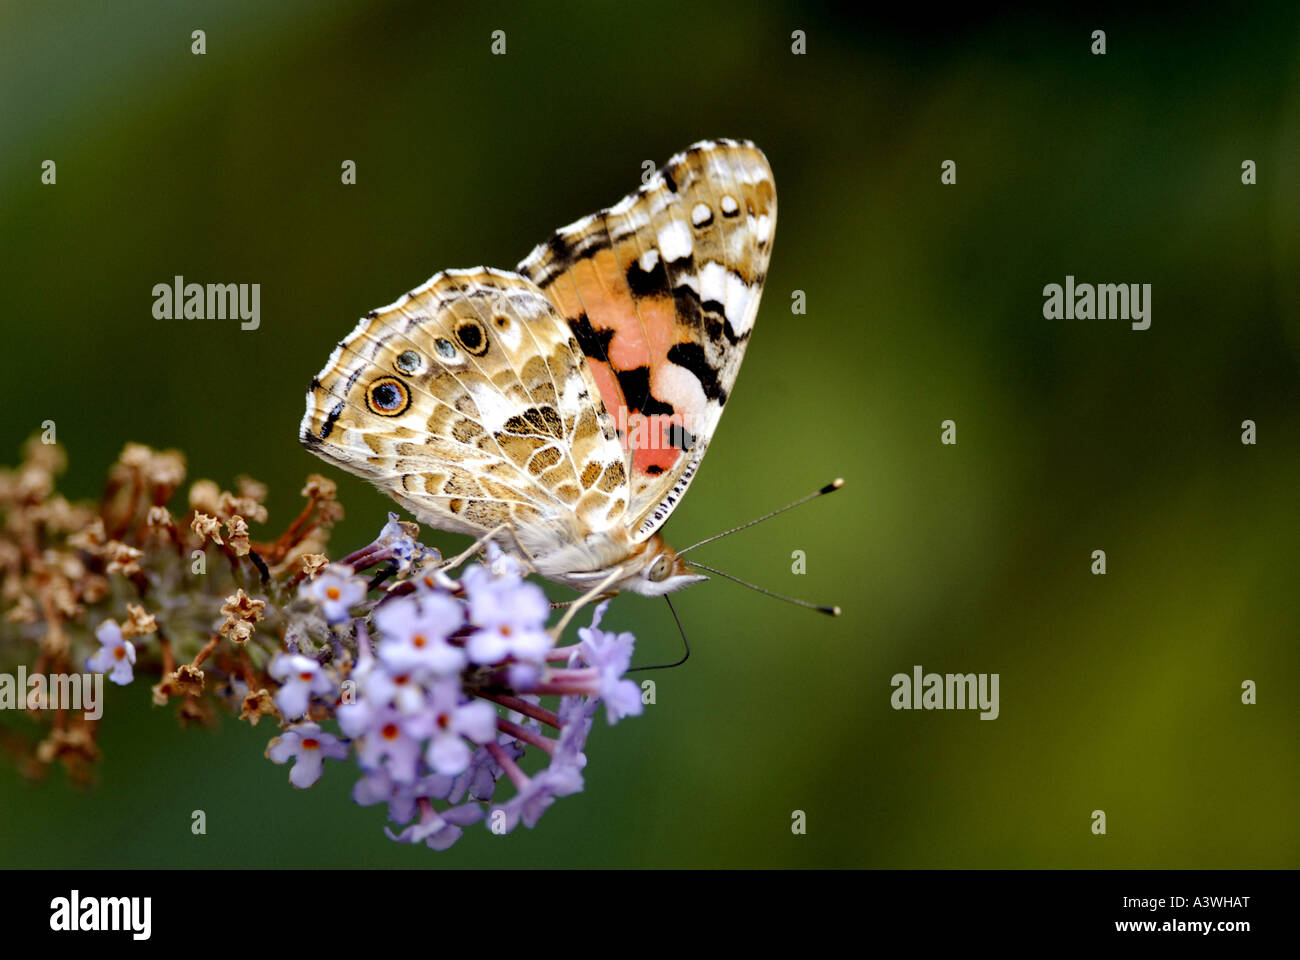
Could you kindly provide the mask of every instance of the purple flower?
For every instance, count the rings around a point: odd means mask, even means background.
[[[282,764],[296,757],[296,761],[291,770],[289,780],[294,787],[304,789],[313,785],[321,776],[324,758],[345,759],[348,754],[347,744],[336,736],[322,732],[318,724],[306,723],[290,727],[268,744],[265,755],[275,763]]]
[[[135,646],[128,640],[124,639],[119,625],[113,620],[109,619],[100,624],[95,633],[101,645],[100,650],[86,660],[87,670],[99,673],[108,673],[111,681],[120,685],[130,684],[133,679],[133,665],[136,659]]]
[[[416,813],[416,797],[409,792],[408,785],[399,783],[381,769],[368,771],[353,787],[352,798],[357,805],[368,806],[382,802],[387,802],[389,819],[396,823],[408,823]]]
[[[281,653],[274,658],[268,668],[268,673],[282,684],[275,697],[276,705],[286,719],[297,719],[307,713],[313,693],[322,696],[335,692],[335,683],[315,660],[305,656]]]
[[[590,627],[578,629],[578,634],[581,640],[580,651],[583,660],[598,671],[599,696],[605,703],[607,720],[611,725],[623,716],[640,715],[643,709],[640,687],[633,681],[622,678],[630,665],[635,639],[631,633],[616,634],[597,629],[609,602],[606,601],[597,607]]]
[[[406,530],[395,512],[389,512],[387,522],[381,530],[377,542],[384,545],[393,559],[397,560],[399,572],[405,575],[410,569],[413,563],[420,560],[425,556],[426,548],[415,540]]]
[[[513,689],[518,692],[533,690],[542,682],[545,676],[545,668],[542,662],[517,662],[509,665],[506,670],[506,682]]]
[[[521,580],[523,576],[523,568],[518,558],[501,550],[495,542],[489,541],[486,550],[486,557],[487,565],[493,575],[500,578],[512,578],[516,580]]]
[[[544,625],[550,611],[549,602],[540,588],[513,575],[494,577],[486,566],[476,565],[469,568],[461,578],[469,600],[471,623],[477,628],[468,638],[466,648],[470,661],[480,664],[496,664],[511,656],[521,660],[541,660],[550,649],[552,641]]]
[[[429,704],[433,715],[433,735],[426,754],[427,763],[438,773],[454,776],[463,773],[470,765],[472,752],[466,742],[466,738],[478,744],[488,743],[496,736],[496,710],[490,703],[480,700],[463,703],[460,685],[455,681],[439,681],[432,687]]]
[[[403,597],[385,601],[374,612],[374,622],[382,638],[378,648],[379,659],[394,670],[427,673],[439,676],[450,676],[459,673],[466,664],[466,656],[463,650],[448,643],[448,639],[464,622],[464,609],[461,603],[444,593],[430,592],[420,597]]]
[[[423,842],[433,850],[445,850],[454,844],[464,832],[459,828],[482,818],[482,809],[475,804],[449,808],[439,814],[428,800],[421,800],[419,805],[421,813],[419,821],[406,828],[399,834],[394,834],[386,828],[386,834],[396,842],[413,843]]]
[[[367,673],[360,685],[363,698],[376,707],[391,705],[404,715],[411,716],[426,712],[427,704],[426,691],[410,671],[397,672],[378,666]]]
[[[362,700],[340,704],[337,710],[336,714],[340,727],[347,736],[355,738],[363,736],[369,729],[373,721],[376,711],[375,706],[368,700]]]
[[[581,791],[583,787],[583,777],[575,767],[567,766],[557,768],[553,765],[539,773],[518,789],[517,794],[504,804],[494,808],[490,824],[498,812],[504,813],[506,833],[512,831],[521,820],[531,830],[543,814],[557,798]]]
[[[406,717],[389,706],[374,711],[368,716],[358,753],[360,762],[364,768],[371,770],[382,768],[398,781],[409,783],[416,780],[422,739],[427,735],[427,718],[423,716]]]
[[[453,788],[448,797],[453,803],[467,794],[472,801],[489,801],[493,795],[497,782],[505,772],[488,749],[481,747],[474,751],[469,767],[455,779]],[[517,761],[525,752],[525,746],[513,737],[504,733],[497,736],[497,744],[511,761]]]
[[[313,579],[303,582],[299,589],[299,595],[319,605],[327,621],[331,623],[338,623],[349,619],[349,608],[361,602],[366,597],[367,585],[366,580],[354,576],[351,567],[334,564],[322,571]]]
[[[418,590],[423,596],[429,593],[454,592],[457,588],[457,582],[444,571],[435,567],[430,570],[423,571],[415,581]],[[437,550],[431,550],[432,554],[437,554]]]
[[[586,766],[587,760],[584,751],[587,738],[593,725],[593,716],[599,702],[577,695],[562,698],[558,718],[561,726],[557,744],[552,755],[551,766],[561,767],[568,766],[580,771]]]

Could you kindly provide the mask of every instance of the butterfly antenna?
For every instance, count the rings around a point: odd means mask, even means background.
[[[816,604],[796,598],[776,593],[697,561],[687,561],[690,565],[707,571],[766,595],[792,604],[810,609],[832,616],[838,616],[842,613],[839,606],[824,605]]]
[[[690,655],[690,647],[680,619],[669,597],[665,594],[665,599],[677,625],[684,647],[685,652],[680,659],[672,663],[631,668],[625,672],[629,673],[646,670],[665,669],[679,666],[685,663]]]
[[[676,552],[679,557],[701,546],[713,542],[760,523],[841,488],[844,483],[843,478],[837,478],[814,493],[803,497],[787,505],[726,531],[707,538]],[[717,571],[712,571],[723,576],[728,576]],[[804,604],[810,606],[817,606],[809,604]]]

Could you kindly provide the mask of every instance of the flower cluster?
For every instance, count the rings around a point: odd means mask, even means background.
[[[264,669],[295,624],[288,604],[297,599],[297,583],[328,563],[323,553],[332,527],[343,515],[332,482],[319,475],[307,478],[304,509],[278,537],[261,539],[252,530],[268,520],[265,486],[247,477],[237,478],[233,492],[202,478],[183,490],[187,465],[182,454],[128,443],[111,469],[99,504],[71,503],[56,492],[56,478],[66,467],[66,455],[51,433],[29,440],[19,467],[0,471],[0,670],[25,665],[28,675],[100,672],[116,685],[130,685],[141,672],[150,677],[152,701],[159,706],[175,702],[182,723],[209,723],[217,703],[231,705],[250,723],[274,711],[270,692],[276,686]],[[28,777],[41,777],[58,760],[78,783],[90,782],[98,758],[98,722],[75,710],[47,709],[20,690],[19,699],[37,725],[38,739],[0,726],[5,745]]]
[[[460,837],[464,826],[483,820],[496,833],[508,832],[521,822],[530,827],[556,798],[582,790],[585,743],[594,711],[603,700],[609,721],[642,711],[641,688],[624,677],[632,651],[631,634],[613,635],[599,630],[603,604],[577,644],[558,648],[545,625],[551,606],[539,587],[524,580],[516,561],[489,546],[487,562],[470,565],[458,582],[439,571],[399,583],[360,617],[346,618],[346,597],[354,607],[365,591],[365,582],[345,568],[329,568],[301,588],[304,597],[317,605],[335,633],[355,639],[356,657],[324,664],[298,653],[282,653],[269,670],[282,683],[274,700],[283,718],[304,721],[291,726],[268,747],[268,757],[277,763],[294,762],[289,779],[297,787],[309,786],[320,777],[323,757],[342,759],[352,750],[363,773],[352,790],[355,802],[364,805],[387,803],[388,818],[402,828],[392,838],[444,850]],[[528,775],[521,764],[530,748],[546,761],[543,770]],[[429,555],[417,545],[394,543],[396,556]],[[513,782],[513,796],[498,802],[496,785],[504,777]],[[344,737],[324,732],[319,721],[332,716]],[[544,696],[559,697],[557,709],[543,707]]]
[[[112,470],[100,505],[73,505],[54,493],[54,477],[65,467],[61,448],[33,440],[19,469],[0,472],[0,594],[6,603],[0,661],[36,656],[32,672],[95,671],[123,687],[148,674],[155,705],[177,701],[182,722],[210,722],[214,706],[223,705],[254,725],[269,716],[282,727],[267,749],[269,760],[290,766],[292,786],[308,788],[321,778],[325,760],[354,758],[361,771],[352,793],[358,805],[386,804],[392,839],[444,849],[479,820],[497,834],[533,824],[556,798],[582,790],[587,735],[602,704],[609,723],[642,710],[641,689],[626,677],[634,638],[601,630],[607,600],[572,644],[559,646],[561,629],[546,626],[553,607],[515,559],[489,544],[485,560],[454,570],[420,541],[418,528],[391,515],[374,541],[332,563],[325,553],[329,532],[342,513],[332,481],[309,476],[303,510],[277,538],[255,538],[249,524],[266,524],[265,486],[241,477],[232,493],[205,479],[189,486],[186,511],[175,517],[171,503],[185,479],[184,457],[130,443]],[[52,728],[23,759],[25,773],[39,776],[57,758],[81,781],[98,758],[97,724],[72,710],[40,710],[35,716]],[[514,787],[504,799],[497,787],[504,778]]]

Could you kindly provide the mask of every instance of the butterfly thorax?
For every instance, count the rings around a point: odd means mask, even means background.
[[[540,575],[583,591],[597,587],[617,572],[617,576],[606,586],[609,591],[627,591],[649,596],[665,595],[708,578],[694,571],[658,533],[639,543],[633,543],[626,537],[602,537],[598,548],[601,559],[593,566],[582,568],[575,566],[577,559],[566,550],[534,558],[531,562]],[[590,564],[593,544],[588,544],[585,553]]]

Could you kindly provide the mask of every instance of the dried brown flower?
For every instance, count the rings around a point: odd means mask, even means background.
[[[69,545],[95,555],[99,554],[107,541],[103,520],[99,517],[95,517],[85,528],[69,537],[67,541]]]
[[[121,627],[123,637],[129,639],[155,632],[157,628],[156,618],[145,610],[144,605],[127,603],[128,617]]]
[[[249,721],[255,727],[262,716],[277,717],[278,713],[271,696],[267,689],[262,688],[248,694],[243,699],[240,715],[240,719]]]
[[[179,452],[174,450],[158,452],[150,459],[144,471],[146,481],[156,486],[165,488],[169,491],[175,489],[184,481],[186,470],[185,458]]]
[[[237,497],[228,492],[223,491],[220,496],[220,516],[227,518],[238,515],[259,523],[265,522],[268,516],[267,509],[254,499],[246,497]]]
[[[107,573],[117,572],[129,577],[142,572],[138,562],[143,555],[143,551],[116,540],[111,540],[105,545],[104,554],[108,560]]]
[[[220,628],[220,632],[225,635],[233,642],[237,644],[247,643],[254,633],[253,625],[249,621],[239,620],[233,621],[227,620]]]
[[[318,474],[313,474],[308,476],[302,495],[314,500],[327,501],[335,500],[337,496],[337,486],[334,481]]]
[[[152,687],[153,700],[156,705],[165,705],[172,696],[198,697],[203,692],[205,672],[189,664],[184,664],[165,676],[163,680]]]
[[[249,540],[247,523],[242,516],[237,514],[230,517],[226,522],[228,533],[228,543],[237,556],[246,556],[251,549]]]
[[[151,506],[146,515],[146,524],[151,527],[156,528],[169,528],[175,526],[170,513],[165,506]]]
[[[188,503],[191,509],[215,516],[220,514],[221,507],[220,502],[221,492],[220,488],[215,482],[205,479],[196,480],[191,486],[188,495]]]
[[[98,758],[99,750],[88,728],[81,725],[75,725],[65,730],[53,729],[48,737],[37,746],[35,756],[41,762],[47,764],[60,757],[92,761]]]
[[[217,518],[202,512],[196,511],[191,522],[191,529],[201,537],[211,540],[220,546],[224,543],[220,535],[221,523]]]
[[[219,611],[230,620],[238,619],[253,622],[263,619],[266,604],[264,600],[249,597],[241,587],[235,594],[228,597]]]

